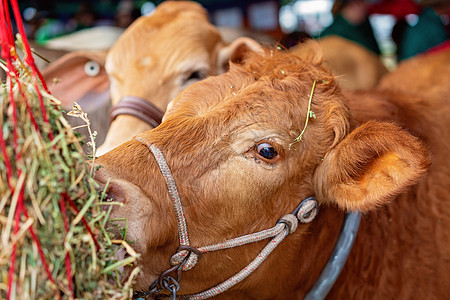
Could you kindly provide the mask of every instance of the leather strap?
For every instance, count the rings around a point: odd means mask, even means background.
[[[114,106],[111,110],[110,117],[110,123],[112,123],[117,116],[122,115],[128,115],[133,116],[145,122],[154,128],[158,126],[161,122],[164,114],[165,113],[148,101],[142,98],[135,96],[125,96],[120,100],[118,104]]]

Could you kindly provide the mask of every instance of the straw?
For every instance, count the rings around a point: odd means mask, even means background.
[[[7,71],[7,80],[0,85],[0,276],[0,299],[128,299],[132,294],[132,284],[140,269],[133,267],[138,256],[124,238],[120,239],[107,229],[110,221],[101,204],[103,198],[93,178],[94,169],[90,168],[87,158],[80,145],[83,139],[70,127],[60,106],[60,102],[49,93],[32,59],[27,40],[19,36],[17,45],[12,37],[10,16],[6,0],[1,0],[0,17],[3,65],[1,67]],[[84,119],[89,131],[89,142],[92,147],[91,158],[95,157],[95,133],[90,130],[88,117],[78,105],[72,113]],[[118,279],[118,269],[130,266],[130,277]],[[10,0],[19,30],[22,25],[17,13],[17,0]],[[120,262],[114,257],[118,249],[124,249],[128,256]],[[27,55],[22,59],[17,55],[17,46]]]

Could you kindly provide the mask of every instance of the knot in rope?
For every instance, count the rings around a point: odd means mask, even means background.
[[[318,204],[316,200],[314,198],[310,197],[310,198],[305,199],[301,204],[299,209],[296,215],[300,222],[304,223],[308,223],[312,221],[316,216],[318,213]]]
[[[182,264],[182,270],[185,271],[192,269],[196,264],[198,261],[199,257],[200,256],[196,254],[187,250],[183,250],[176,253],[171,257],[170,262],[171,265],[174,266]]]
[[[298,226],[298,220],[296,216],[292,214],[288,214],[279,219],[281,220],[279,220],[277,223],[283,223],[287,226],[287,230],[288,234],[295,232]]]

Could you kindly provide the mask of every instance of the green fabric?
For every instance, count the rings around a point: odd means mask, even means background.
[[[65,34],[64,24],[60,21],[56,19],[46,19],[43,24],[36,32],[34,38],[38,45],[44,45],[47,41],[53,38],[61,36]]]
[[[368,19],[366,19],[363,23],[358,25],[354,25],[348,22],[342,15],[338,14],[335,18],[332,24],[320,33],[319,37],[323,37],[329,35],[337,35],[353,41],[365,47],[375,53],[380,54],[379,48],[374,36],[372,28]]]
[[[426,7],[419,16],[418,23],[414,26],[410,26],[408,25],[404,31],[403,35],[398,47],[398,61],[412,57],[444,42],[449,38],[440,17],[435,12],[432,8]]]

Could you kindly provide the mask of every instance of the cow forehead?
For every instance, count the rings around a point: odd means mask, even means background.
[[[248,122],[252,123],[272,123],[271,116],[286,116],[287,120],[291,118],[289,114],[298,109],[302,110],[306,108],[309,94],[306,93],[306,89],[297,88],[288,82],[281,84],[275,88],[271,80],[259,79],[255,79],[252,74],[231,71],[226,74],[208,78],[198,83],[187,89],[176,98],[173,102],[172,107],[178,109],[177,115],[183,115],[195,117],[200,117],[230,120],[231,118],[239,119],[245,116],[249,118]],[[166,117],[172,115],[173,111],[169,111]],[[302,105],[294,105],[297,101]],[[295,116],[301,120],[301,116]]]
[[[158,48],[163,48],[174,43],[174,48],[179,48],[178,43],[188,43],[193,41],[204,44],[208,43],[214,37],[213,42],[215,43],[220,35],[218,31],[207,19],[187,17],[180,17],[173,19],[166,19],[164,24],[156,24],[150,21],[151,16],[148,21],[138,19],[134,24],[122,34],[109,53],[120,52],[125,50],[129,47],[142,46],[142,50]]]
[[[290,115],[294,114],[291,110],[304,109],[301,107],[295,108],[291,105],[292,99],[298,93],[292,92],[278,92],[271,89],[269,84],[264,82],[252,82],[245,88],[239,89],[229,82],[226,75],[210,78],[187,89],[173,102],[172,107],[168,112],[163,123],[157,131],[161,131],[161,138],[170,137],[167,142],[171,144],[176,140],[174,147],[188,151],[197,141],[203,145],[210,144],[211,147],[227,145],[233,153],[243,153],[256,143],[264,140],[277,143],[283,148],[287,148],[299,132],[299,123],[303,124],[306,114],[298,114],[294,122]],[[201,141],[197,138],[202,135]]]
[[[166,77],[193,69],[206,69],[207,72],[214,68],[218,45],[222,43],[219,35],[212,35],[209,40],[205,34],[198,32],[179,33],[177,37],[161,39],[156,37],[147,39],[145,41],[130,43],[126,50],[122,51],[113,49],[108,55],[107,68],[108,73],[114,77],[119,78],[124,77],[129,74],[123,74],[123,71],[132,68],[135,73],[145,73],[158,70],[158,77],[162,76]],[[163,33],[158,33],[158,35],[163,35]]]
[[[137,67],[144,66],[148,68],[160,65],[162,70],[171,68],[178,61],[182,61],[188,59],[194,60],[201,55],[213,56],[218,44],[224,44],[219,33],[207,20],[202,18],[182,17],[165,20],[165,24],[139,20],[128,30],[123,34],[109,52],[107,59],[107,72],[120,79],[122,70],[127,70],[130,66]]]

